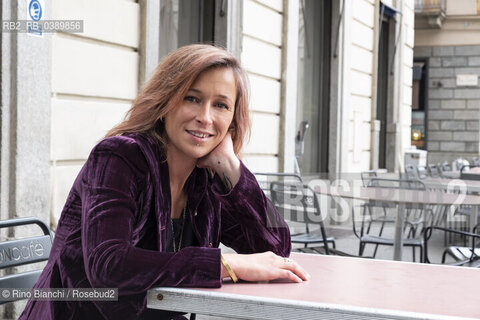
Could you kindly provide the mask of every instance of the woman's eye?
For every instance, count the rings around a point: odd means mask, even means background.
[[[228,110],[229,109],[228,105],[221,103],[219,103],[215,105],[217,106],[217,107]]]
[[[187,96],[183,99],[186,101],[192,102],[194,103],[198,103],[199,101],[199,99],[197,97],[193,96]]]

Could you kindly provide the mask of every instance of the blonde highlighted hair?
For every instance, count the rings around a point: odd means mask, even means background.
[[[235,154],[240,153],[244,140],[250,136],[250,123],[248,107],[248,80],[245,72],[236,58],[224,49],[210,45],[196,44],[182,47],[172,52],[163,59],[155,70],[150,80],[144,84],[140,92],[133,102],[123,121],[108,132],[105,137],[120,135],[127,133],[143,133],[149,135],[157,141],[162,150],[165,150],[167,139],[163,119],[168,112],[179,106],[185,95],[199,75],[205,70],[213,68],[232,68],[236,82],[237,93],[233,120],[231,126],[231,132]]]

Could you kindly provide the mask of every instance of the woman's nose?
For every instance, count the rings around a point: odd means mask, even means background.
[[[206,124],[210,124],[212,123],[211,104],[208,102],[204,102],[206,103],[203,103],[196,116],[196,120],[199,122]]]

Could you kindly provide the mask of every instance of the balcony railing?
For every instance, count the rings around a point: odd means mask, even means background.
[[[429,28],[441,28],[444,20],[446,16],[446,0],[415,0],[415,14],[417,18],[425,19]]]
[[[443,12],[443,14],[446,10],[446,0],[415,0],[415,12],[418,13],[438,13]]]

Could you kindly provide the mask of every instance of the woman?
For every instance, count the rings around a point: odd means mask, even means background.
[[[107,134],[106,138],[95,147],[74,183],[59,221],[50,258],[35,287],[44,288],[118,288],[119,298],[117,302],[105,301],[29,301],[20,319],[162,319],[158,312],[146,309],[146,291],[154,286],[221,287],[222,279],[229,277],[251,281],[287,278],[296,282],[307,280],[308,274],[288,257],[291,247],[287,226],[260,189],[254,177],[237,157],[249,127],[246,75],[234,57],[222,49],[207,45],[191,45],[176,50],[163,60],[135,100],[125,120]],[[240,254],[220,254],[220,242],[235,249]]]

